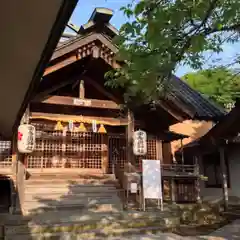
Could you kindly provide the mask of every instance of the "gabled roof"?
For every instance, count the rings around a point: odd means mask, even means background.
[[[179,78],[174,75],[169,83],[168,90],[167,99],[162,100],[160,104],[165,110],[168,108],[174,108],[178,112],[184,113],[184,119],[187,117],[191,119],[206,120],[211,120],[216,121],[222,118],[226,113],[223,108],[220,107],[215,104],[190,87],[190,86]],[[58,47],[56,49],[53,55],[51,61],[61,57],[66,54],[76,51],[82,47],[86,46],[93,41],[98,40],[104,48],[109,48],[109,54],[116,54],[118,50],[117,46],[112,43],[112,38],[108,34],[103,31],[104,27],[112,26],[109,22],[112,16],[112,11],[108,9],[98,8],[100,9],[95,9],[87,24],[82,26],[79,32],[80,34],[73,38],[63,43]],[[66,63],[69,64],[80,59],[76,58],[72,61]],[[92,48],[88,53],[92,54]],[[93,31],[94,28],[97,31]],[[100,31],[102,28],[102,32]]]
[[[169,98],[176,104],[180,103],[184,106],[189,109],[192,114],[192,118],[194,119],[203,120],[218,120],[223,117],[226,113],[226,111],[221,107],[217,105],[208,99],[206,98],[197,91],[193,89],[185,82],[179,78],[175,76],[173,76],[169,84],[169,89],[168,98]]]

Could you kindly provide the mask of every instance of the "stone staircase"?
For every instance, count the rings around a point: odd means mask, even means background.
[[[12,215],[0,216],[0,231],[5,240],[38,239],[106,239],[112,236],[118,236],[121,240],[123,236],[135,233],[171,229],[179,223],[179,217],[175,216],[171,211],[161,211],[155,209],[149,212],[124,211],[122,202],[119,196],[118,184],[112,175],[84,176],[53,176],[41,175],[29,177],[31,178],[25,181],[25,199],[22,208],[24,215]]]
[[[112,175],[102,175],[85,176],[75,175],[68,176],[60,175],[56,176],[46,175],[37,175],[30,177],[30,179],[25,181],[25,190],[24,201],[22,205],[22,211],[26,217],[28,215],[33,217],[46,214],[51,216],[51,212],[58,212],[58,216],[62,211],[64,216],[64,214],[70,217],[72,212],[76,216],[76,212],[81,215],[85,213],[104,212],[116,212],[122,210],[122,203],[118,194],[117,184]],[[53,218],[54,214],[52,214]]]

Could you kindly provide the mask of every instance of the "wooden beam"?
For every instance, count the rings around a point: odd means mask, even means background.
[[[30,119],[36,119],[43,120],[56,121],[69,122],[70,120],[76,122],[85,122],[90,123],[94,120],[100,123],[105,124],[111,126],[126,126],[128,123],[128,119],[126,118],[116,118],[104,117],[88,116],[74,115],[60,114],[44,113],[36,112],[32,112],[31,115]]]
[[[45,76],[62,68],[78,60],[77,56],[76,55],[75,53],[74,55],[72,55],[65,59],[57,63],[52,66],[47,67],[45,71],[44,72],[43,76]]]
[[[108,109],[120,109],[120,106],[114,102],[110,100],[106,100],[90,99],[83,99],[70,97],[64,96],[52,96],[40,102],[43,103],[59,105],[65,105],[79,107],[97,108]],[[34,101],[37,102],[39,101]]]
[[[96,81],[95,81],[88,77],[84,77],[85,80],[93,87],[105,96],[112,100],[113,101],[120,104],[120,99],[119,99],[109,92],[102,86]]]
[[[172,116],[179,121],[181,121],[185,120],[185,118],[174,110],[165,103],[162,101],[161,100],[160,105],[161,107]]]
[[[85,69],[81,74],[77,75],[74,76],[64,81],[58,82],[52,86],[47,88],[46,90],[42,91],[38,94],[35,97],[33,101],[35,101],[33,102],[39,101],[47,97],[53,92],[70,84],[74,83],[78,81],[86,74],[87,70]],[[44,80],[47,81],[47,80],[48,79]]]
[[[223,190],[224,206],[225,210],[229,209],[228,208],[228,198],[229,200],[228,193],[228,182],[227,177],[228,179],[227,172],[227,171],[225,159],[225,154],[224,147],[220,147],[219,151],[220,155],[220,163],[222,175],[222,186]]]

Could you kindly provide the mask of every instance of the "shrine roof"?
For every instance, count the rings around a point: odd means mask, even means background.
[[[208,99],[195,90],[191,88],[188,84],[176,76],[172,76],[171,80],[169,82],[169,90],[167,98],[162,100],[168,105],[168,107],[172,106],[178,109],[184,114],[184,118],[202,120],[208,120],[217,121],[223,117],[226,113],[225,110]],[[87,23],[81,26],[78,34],[74,37],[62,43],[56,48],[52,57],[52,61],[62,56],[78,49],[85,46],[95,39],[101,42],[107,48],[109,48],[109,54],[116,54],[118,50],[117,46],[113,44],[112,39],[114,35],[115,37],[118,33],[110,23],[113,14],[113,10],[102,8],[96,8],[89,19]],[[106,31],[107,28],[110,31]]]

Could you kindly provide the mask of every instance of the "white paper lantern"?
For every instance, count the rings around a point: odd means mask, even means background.
[[[20,125],[18,129],[18,142],[17,147],[18,145],[18,151],[21,153],[30,153],[34,151],[36,143],[36,131],[34,126],[29,124],[22,124],[24,125]]]
[[[147,151],[147,135],[145,131],[139,130],[137,131],[135,131],[133,135],[133,151],[134,155],[146,155]]]

